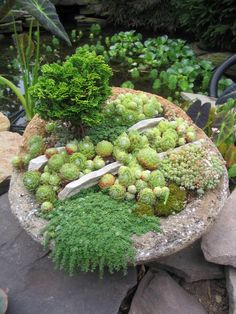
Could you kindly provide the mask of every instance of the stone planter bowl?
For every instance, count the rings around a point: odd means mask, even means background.
[[[207,191],[203,197],[197,197],[192,201],[179,213],[165,218],[161,218],[161,233],[149,232],[139,237],[135,235],[133,237],[134,246],[136,250],[136,263],[140,264],[153,261],[172,254],[186,247],[201,237],[215,221],[223,206],[228,196],[228,178],[226,169],[217,187],[213,190]],[[9,198],[12,212],[18,219],[23,228],[30,234],[35,241],[43,243],[43,238],[39,231],[48,223],[41,218],[36,217],[35,213],[38,209],[38,205],[36,204],[33,196],[27,192],[22,183],[22,173],[14,171],[11,181],[9,193]],[[182,117],[193,125],[191,119],[178,107],[161,97],[156,96],[161,103],[164,109],[164,114],[166,118],[177,117]],[[22,146],[22,153],[24,152],[28,138],[34,134],[43,134],[43,127],[45,122],[35,116],[32,121],[28,125],[24,134],[24,142]],[[217,149],[203,131],[195,126],[197,133],[197,140],[206,139],[210,151],[214,151],[221,156]],[[115,98],[118,94],[128,92],[135,93],[139,93],[139,91],[121,88],[113,88],[113,94],[112,98]],[[154,96],[152,94],[146,93],[148,95]]]

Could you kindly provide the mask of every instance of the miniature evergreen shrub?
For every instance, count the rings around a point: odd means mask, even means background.
[[[87,125],[92,126],[100,123],[102,119],[101,113],[102,105],[111,93],[111,89],[109,86],[109,80],[112,74],[111,68],[105,63],[104,58],[84,49],[78,49],[77,53],[73,55],[61,64],[54,63],[50,64],[45,64],[42,68],[42,74],[39,78],[37,84],[31,88],[31,94],[35,101],[35,110],[43,119],[47,119],[69,121],[75,125]]]
[[[118,201],[113,199],[105,193],[99,192],[95,189],[82,190],[78,196],[57,203],[55,209],[50,212],[48,216],[50,220],[45,230],[46,244],[53,240],[54,244],[52,253],[52,257],[59,269],[63,269],[72,274],[77,270],[86,271],[93,271],[98,267],[101,275],[107,265],[110,272],[118,271],[122,269],[126,271],[128,262],[134,263],[135,253],[131,237],[135,234],[141,235],[149,231],[159,232],[159,218],[147,216],[141,217],[132,213],[135,203],[131,201]]]

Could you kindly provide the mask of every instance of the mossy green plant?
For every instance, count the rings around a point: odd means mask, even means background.
[[[183,209],[186,204],[187,197],[187,193],[186,190],[182,189],[172,182],[168,187],[170,192],[169,195],[167,202],[165,204],[165,200],[159,201],[155,209],[155,214],[159,216],[169,216],[170,214],[174,214],[179,212]]]
[[[131,237],[135,234],[140,235],[144,234],[149,231],[159,232],[160,228],[158,218],[146,216],[141,217],[137,216],[132,213],[135,203],[131,201],[118,201],[113,199],[108,195],[93,189],[82,190],[78,196],[57,203],[55,207],[48,215],[49,223],[44,231],[47,246],[53,240],[52,257],[58,268],[63,269],[71,274],[79,270],[86,271],[94,271],[97,267],[102,275],[105,267],[107,267],[111,273],[122,269],[126,272],[128,263],[134,263],[135,259],[135,251]]]

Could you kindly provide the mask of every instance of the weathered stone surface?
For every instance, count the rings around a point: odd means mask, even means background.
[[[14,23],[12,22],[8,23],[0,24],[0,33],[13,33],[14,31]],[[15,21],[16,32],[17,30],[17,32],[21,32],[23,31],[22,26],[22,21]]]
[[[198,99],[200,100],[202,104],[207,103],[207,102],[211,104],[212,108],[213,107],[215,106],[216,98],[207,96],[205,95],[192,93],[182,92],[181,93],[182,98],[188,101],[194,101]]]
[[[5,314],[6,311],[8,306],[8,298],[6,292],[4,290],[0,289],[0,312],[1,314]]]
[[[228,199],[218,219],[209,232],[203,236],[201,246],[205,257],[208,261],[224,265],[230,265],[236,267],[236,212],[235,206],[236,202],[236,191],[235,189]]]
[[[102,4],[91,4],[93,5],[89,5],[81,8],[80,10],[80,14],[85,15],[99,14],[100,13],[102,8]]]
[[[207,313],[203,307],[194,297],[189,294],[174,281],[166,272],[162,271],[154,272],[149,271],[142,280],[138,287],[137,291],[133,299],[130,310],[129,314],[142,314],[146,313],[151,314],[192,314],[200,314]]]
[[[7,182],[9,183],[13,168],[12,169],[11,161],[12,157],[16,155],[19,151],[19,147],[22,141],[22,136],[17,133],[7,132],[9,131],[2,131],[4,132],[0,132],[0,193],[2,188],[6,189],[5,188]]]
[[[28,142],[30,138],[34,135],[39,135],[44,136],[46,132],[45,129],[46,121],[43,120],[36,114],[31,120],[28,124],[24,132],[23,137],[23,143],[22,143],[20,152],[23,154],[27,151],[28,146]]]
[[[93,273],[80,273],[72,277],[60,271],[55,271],[54,266],[41,245],[32,240],[20,226],[9,210],[9,203],[7,198],[7,194],[0,197],[0,221],[5,222],[0,224],[0,280],[1,288],[9,288],[9,294],[10,298],[8,314],[71,314],[80,313],[89,314],[93,313],[100,314],[117,314],[122,301],[126,295],[128,290],[135,286],[137,281],[136,272],[135,268],[129,268],[127,277],[120,273],[112,275],[105,273],[103,279],[100,279],[97,272]]]
[[[2,19],[1,20],[1,24],[4,23],[8,23],[13,21],[13,20],[12,13],[13,15],[15,20],[22,19],[29,14],[28,13],[27,11],[19,10],[11,10],[9,14],[7,15]]]
[[[10,122],[8,118],[2,113],[0,111],[0,132],[4,131],[8,131],[10,127]]]
[[[76,16],[75,19],[77,23],[77,24],[82,25],[89,25],[96,24],[105,25],[106,23],[106,19],[97,18],[91,17],[87,17],[80,15],[82,16]]]
[[[101,0],[53,0],[52,2],[57,5],[63,5],[67,6],[72,5],[82,5],[97,4],[101,3]]]
[[[226,285],[228,293],[229,301],[229,314],[236,314],[236,269],[232,267],[227,267],[226,272]]]
[[[215,279],[224,278],[224,271],[223,267],[216,264],[210,263],[206,261],[200,247],[200,241],[196,241],[195,243],[184,249],[174,254],[159,260],[155,263],[150,263],[151,269],[159,269],[161,268],[171,272],[180,277],[184,278],[188,282],[192,282],[202,280],[211,279]]]

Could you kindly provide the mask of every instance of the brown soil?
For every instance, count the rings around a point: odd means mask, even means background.
[[[186,283],[184,280],[180,281],[181,286],[189,293],[196,297],[200,303],[204,306],[208,314],[228,314],[229,312],[228,296],[227,293],[225,279],[218,280],[208,280],[200,281],[192,283]]]

